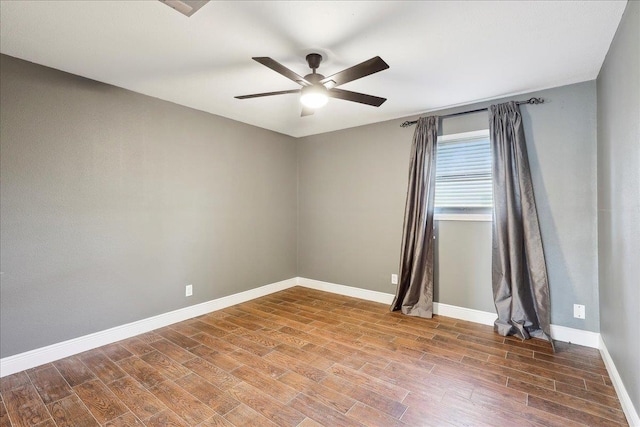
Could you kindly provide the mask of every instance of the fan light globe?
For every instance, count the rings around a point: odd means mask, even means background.
[[[315,85],[311,86],[304,87],[301,89],[302,94],[300,98],[300,102],[306,107],[314,109],[320,108],[327,104],[328,101],[327,90],[324,86],[320,85]]]

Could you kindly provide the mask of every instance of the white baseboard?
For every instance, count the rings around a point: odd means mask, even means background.
[[[492,326],[497,317],[495,313],[482,311],[463,307],[455,306],[443,303],[434,302],[434,314],[482,324]]]
[[[576,344],[597,349],[600,348],[600,334],[595,332],[587,331],[551,324],[551,334],[554,340]]]
[[[109,329],[40,348],[0,359],[0,377],[2,377],[89,350],[147,332],[185,320],[263,296],[295,286],[297,282],[296,278],[292,278],[228,296],[205,302]]]
[[[297,280],[298,285],[309,288],[362,299],[391,305],[394,298],[394,294],[387,293],[343,285],[306,278],[298,277]],[[495,314],[481,311],[434,302],[434,314],[451,317],[483,324],[492,325],[496,317]]]
[[[390,305],[393,301],[394,295],[392,294],[369,290],[327,282],[307,278],[297,277],[297,285],[309,288],[328,292],[362,299],[366,300]]]
[[[599,349],[610,378],[616,391],[629,426],[634,427],[640,426],[640,417],[637,408],[635,408],[623,382],[621,377],[601,336],[599,338]]]
[[[298,277],[297,284],[306,287],[329,292],[363,299],[371,301],[389,304],[393,302],[394,295],[392,294],[369,290],[306,278]],[[493,325],[496,318],[496,314],[492,312],[488,312],[451,305],[442,303],[434,302],[434,314],[487,325]],[[556,340],[585,346],[593,348],[600,348],[599,333],[581,330],[555,325],[551,325],[551,329],[552,337]]]

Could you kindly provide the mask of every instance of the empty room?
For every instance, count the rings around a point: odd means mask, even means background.
[[[640,426],[640,1],[225,1],[203,0],[78,1],[0,0],[0,427],[125,426],[299,426]]]

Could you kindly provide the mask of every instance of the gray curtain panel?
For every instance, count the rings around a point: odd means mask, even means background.
[[[391,307],[392,311],[402,310],[401,312],[408,315],[431,318],[433,313],[434,249],[434,203],[436,170],[436,147],[438,131],[438,116],[423,117],[418,120],[413,139],[409,170],[408,188],[406,201],[399,276],[399,282],[394,300]]]
[[[503,103],[489,107],[490,125],[490,132],[493,160],[493,193],[494,201],[492,271],[493,293],[498,316],[494,328],[501,336],[514,335],[526,340],[532,336],[547,339],[552,343],[550,331],[550,304],[548,278],[533,189],[520,110],[516,102]]]

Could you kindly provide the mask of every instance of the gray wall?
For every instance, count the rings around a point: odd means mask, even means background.
[[[284,279],[299,276],[391,293],[390,274],[397,272],[410,142],[413,130],[400,128],[397,120],[304,138],[299,140],[4,56],[1,60],[1,247],[0,356],[7,356]],[[537,92],[547,100],[545,105],[523,107],[535,189],[550,274],[553,324],[598,331],[596,208],[596,98],[595,81]],[[437,301],[487,311],[492,310],[490,275],[490,222],[441,222],[438,227]],[[482,113],[444,120],[443,134],[456,133],[486,128],[486,114]],[[587,320],[572,318],[572,303],[587,305]],[[184,285],[194,283],[195,296],[184,298]],[[483,103],[440,112],[445,113],[487,106]]]
[[[598,201],[599,277],[601,320],[600,325],[602,338],[618,370],[637,412],[640,413],[640,346],[638,338],[640,303],[640,36],[640,2],[629,1],[626,9],[597,81],[598,105]]]
[[[390,274],[397,272],[406,188],[409,152],[413,129],[403,129],[398,126],[403,119],[307,137],[300,140],[298,150],[298,276],[384,292],[393,293],[396,289],[390,282]],[[533,179],[547,260],[551,288],[552,324],[598,332],[599,324],[597,268],[596,173],[596,89],[593,81],[507,98],[526,99],[531,96],[543,96],[547,102],[543,105],[522,107]],[[458,223],[440,224],[438,242],[440,270],[436,293],[439,302],[492,311],[489,261],[491,253],[481,253],[477,259],[469,251],[469,245],[490,248],[488,223]],[[488,128],[486,112],[443,120],[443,135]],[[573,303],[586,304],[586,320],[573,319]],[[483,107],[490,103],[481,103],[440,112],[440,114]],[[473,236],[485,236],[486,242],[475,242]]]
[[[1,258],[0,353],[3,357],[296,276],[296,141],[292,138],[2,55],[0,62],[1,180]],[[194,284],[194,297],[185,298],[185,284]]]

